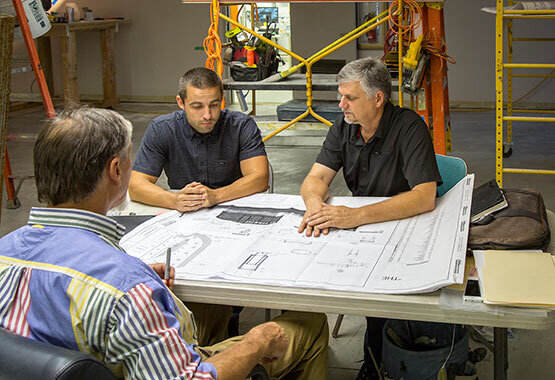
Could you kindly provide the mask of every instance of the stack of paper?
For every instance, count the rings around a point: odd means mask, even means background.
[[[487,251],[475,251],[474,253],[479,275],[482,294],[485,303],[518,306],[555,308],[555,257],[550,254],[536,251],[502,251],[491,250]]]

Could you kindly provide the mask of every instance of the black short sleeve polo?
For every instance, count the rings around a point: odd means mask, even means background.
[[[375,135],[365,143],[359,133],[359,125],[345,123],[343,116],[338,117],[330,129],[316,162],[326,166],[335,171],[343,168],[344,177],[349,190],[356,196],[393,196],[409,190],[422,183],[435,181],[441,184],[441,178],[437,166],[432,142],[426,124],[414,111],[406,109],[387,103]]]

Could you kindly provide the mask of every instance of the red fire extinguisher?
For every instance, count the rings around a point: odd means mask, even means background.
[[[377,30],[375,29],[371,29],[373,30],[369,30],[366,34],[367,40],[369,43],[373,43],[377,42]],[[367,14],[364,19],[363,22],[364,23],[375,17],[374,12],[371,12]]]

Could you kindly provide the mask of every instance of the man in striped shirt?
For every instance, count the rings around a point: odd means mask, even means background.
[[[134,379],[243,379],[256,363],[262,363],[272,378],[326,379],[328,325],[324,315],[305,313],[286,313],[271,322],[257,326],[242,337],[237,337],[209,347],[197,347],[196,328],[191,312],[166,288],[173,285],[173,268],[171,278],[166,284],[161,278],[165,268],[164,264],[147,265],[122,251],[118,243],[125,229],[106,216],[107,211],[125,199],[131,168],[130,152],[132,128],[130,122],[113,111],[89,108],[82,108],[64,112],[56,118],[49,120],[40,132],[34,148],[34,164],[38,198],[49,205],[45,208],[32,208],[28,224],[0,239],[0,326],[29,338],[89,353],[107,365],[118,378]]]

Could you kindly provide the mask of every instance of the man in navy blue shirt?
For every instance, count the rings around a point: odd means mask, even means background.
[[[155,118],[148,126],[136,156],[130,180],[129,193],[132,200],[155,206],[178,210],[183,212],[192,211],[266,190],[268,181],[268,163],[260,132],[252,117],[235,111],[221,110],[223,95],[223,85],[217,74],[208,69],[200,67],[190,70],[181,77],[176,101],[181,110]],[[177,193],[164,190],[155,184],[163,169],[167,174],[169,188],[179,191]]]
[[[176,101],[181,110],[155,118],[149,125],[136,155],[130,178],[129,193],[132,200],[155,206],[187,212],[210,207],[223,202],[266,190],[268,182],[268,163],[265,150],[258,127],[252,117],[236,111],[221,110],[223,95],[223,85],[216,72],[200,67],[189,70],[180,79]],[[187,306],[194,314],[199,327],[198,336],[200,344],[209,345],[227,338],[228,322],[233,314],[230,306],[200,304],[188,302]],[[166,191],[155,184],[163,169],[167,174],[169,188],[178,192]],[[236,308],[231,328],[233,334],[238,334],[238,314],[241,308]]]

